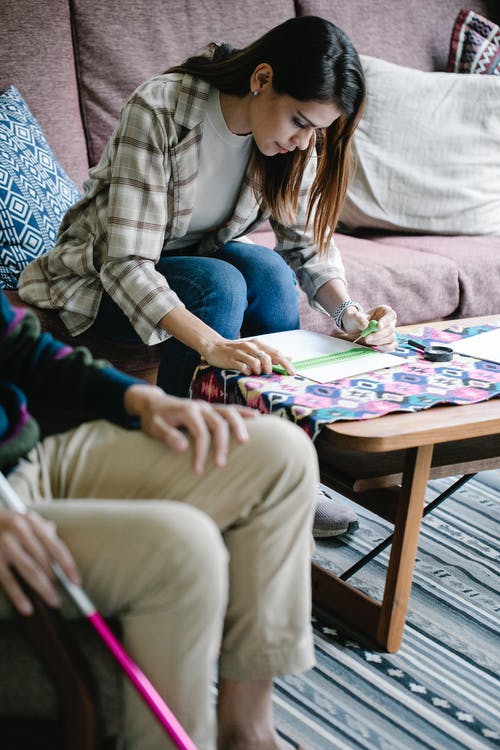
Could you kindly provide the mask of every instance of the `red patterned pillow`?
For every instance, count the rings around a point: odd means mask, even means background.
[[[456,20],[452,34],[447,70],[449,72],[500,75],[500,27],[496,24],[471,10],[462,9]]]

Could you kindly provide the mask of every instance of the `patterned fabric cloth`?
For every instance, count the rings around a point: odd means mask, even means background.
[[[193,210],[200,151],[209,84],[188,75],[169,74],[155,77],[138,88],[125,105],[117,128],[109,142],[98,165],[90,171],[90,178],[85,184],[85,196],[67,214],[63,221],[56,248],[30,265],[21,276],[19,289],[22,300],[43,308],[55,307],[72,335],[78,335],[91,326],[96,316],[104,288],[128,317],[141,339],[151,345],[165,340],[169,335],[156,324],[171,310],[182,303],[155,267],[166,241],[179,239],[187,233]],[[313,220],[306,231],[307,200],[316,169],[316,159],[313,155],[305,169],[295,224],[285,227],[261,210],[251,183],[250,162],[232,213],[224,224],[205,236],[196,251],[201,255],[214,254],[220,246],[252,230],[260,223],[269,218],[277,239],[276,249],[294,271],[312,306],[321,309],[314,298],[319,288],[331,278],[346,279],[339,251],[332,242],[327,259],[318,257],[312,236]]]
[[[457,18],[452,34],[447,70],[450,72],[495,75],[500,75],[500,27],[496,24],[471,10],[462,9]]]
[[[195,373],[191,388],[191,396],[209,401],[245,404],[266,413],[272,413],[288,418],[301,427],[314,439],[324,425],[340,420],[355,420],[368,419],[396,412],[415,412],[439,404],[465,404],[479,402],[500,395],[500,365],[463,356],[456,355],[452,362],[438,363],[426,361],[421,353],[407,345],[408,337],[398,333],[398,349],[392,353],[402,358],[402,365],[324,384],[314,382],[302,376],[281,376],[277,374],[247,377],[233,370],[221,370],[202,364]],[[456,324],[443,331],[424,326],[419,335],[411,333],[411,338],[425,345],[432,343],[446,345],[454,341],[495,328],[488,325],[463,328]]]
[[[79,412],[89,418],[107,418],[126,427],[137,427],[137,420],[126,413],[124,406],[124,394],[128,387],[135,383],[143,382],[117,371],[102,361],[94,361],[88,350],[81,348],[74,349],[56,340],[49,333],[41,333],[39,322],[35,315],[24,308],[12,308],[5,295],[0,289],[0,470],[9,469],[35,445],[40,435],[39,426],[28,411],[29,403],[42,403],[49,415],[51,409],[55,412]]]

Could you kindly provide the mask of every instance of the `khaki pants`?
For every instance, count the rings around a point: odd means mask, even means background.
[[[121,618],[125,644],[201,750],[214,750],[216,745],[215,716],[211,692],[217,662],[220,675],[237,680],[265,679],[310,668],[314,662],[310,615],[310,563],[312,518],[318,477],[315,452],[310,440],[294,425],[274,417],[263,417],[247,422],[252,439],[244,445],[233,443],[227,466],[221,470],[210,462],[201,476],[193,474],[190,451],[179,455],[138,431],[126,431],[104,421],[88,423],[70,432],[46,438],[8,478],[22,498],[57,523],[58,531],[75,556],[87,591],[103,614]],[[128,683],[125,687],[125,745],[128,750],[159,750],[171,745]],[[0,597],[0,616],[8,617],[9,605]]]

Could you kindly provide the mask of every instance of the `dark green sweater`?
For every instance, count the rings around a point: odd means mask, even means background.
[[[128,387],[141,381],[124,374],[101,361],[95,361],[89,351],[83,348],[72,348],[54,339],[50,334],[41,332],[38,318],[25,308],[12,308],[5,295],[0,289],[0,470],[7,471],[36,444],[40,436],[40,427],[46,432],[45,425],[39,425],[29,412],[31,403],[43,404],[43,413],[56,415],[59,422],[65,414],[80,414],[86,419],[105,418],[127,427],[136,427],[138,422],[124,411],[124,394]]]

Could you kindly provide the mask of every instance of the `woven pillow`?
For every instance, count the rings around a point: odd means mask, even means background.
[[[500,27],[496,24],[471,10],[462,9],[457,18],[453,28],[450,46],[450,50],[447,68],[448,72],[500,75]]]
[[[500,80],[495,76],[473,76],[442,72],[426,72],[404,67],[375,58],[361,56],[367,84],[367,105],[353,140],[353,157],[356,167],[341,215],[339,229],[348,232],[368,228],[427,234],[473,235],[500,235]]]
[[[32,260],[53,247],[62,217],[69,207],[79,199],[80,193],[58,163],[46,140],[42,130],[15,86],[10,86],[0,97],[0,287],[15,290],[20,272]]]

